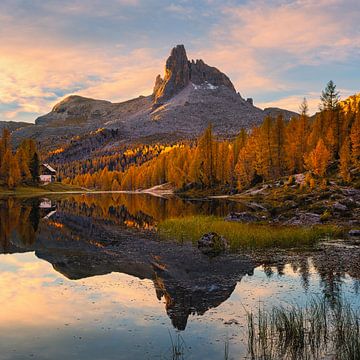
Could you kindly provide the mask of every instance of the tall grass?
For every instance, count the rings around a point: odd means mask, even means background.
[[[176,334],[175,340],[172,336],[170,332],[169,333],[169,334],[171,342],[171,354],[170,356],[171,360],[184,360],[185,351],[186,349],[186,345],[184,340],[180,334]]]
[[[230,222],[218,217],[212,216],[191,216],[189,217],[168,219],[162,222],[158,226],[159,235],[163,238],[176,240],[182,242],[189,241],[196,242],[204,233],[211,232],[215,232],[223,236],[229,241],[231,248],[236,249],[240,247],[292,247],[308,245],[312,245],[322,239],[333,238],[343,235],[343,230],[336,226],[329,226],[322,225],[310,227],[280,226],[253,224]]]
[[[229,339],[227,338],[224,344],[224,360],[229,360]]]
[[[256,315],[250,311],[247,315],[248,333],[248,354],[251,360],[278,360],[282,359],[297,360],[315,360],[325,357],[338,360],[354,360],[360,358],[359,314],[352,309],[349,303],[339,300],[334,305],[325,300],[314,299],[304,308],[293,306],[289,308],[275,307],[269,312],[260,307]]]

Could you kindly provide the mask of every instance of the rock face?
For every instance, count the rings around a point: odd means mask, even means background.
[[[172,49],[171,54],[166,62],[165,69],[165,75],[163,81],[159,75],[156,79],[154,90],[154,102],[157,104],[169,99],[172,97],[188,85],[189,81],[189,77],[190,71],[187,57],[185,49],[183,45],[179,45]]]
[[[178,45],[173,48],[169,57],[166,62],[164,79],[163,80],[159,74],[156,79],[153,94],[155,107],[160,105],[171,98],[185,88],[188,84],[192,83],[196,85],[201,85],[207,83],[213,86],[225,86],[235,92],[235,89],[229,78],[215,67],[210,67],[201,60],[191,61],[188,60],[185,48],[183,45]]]

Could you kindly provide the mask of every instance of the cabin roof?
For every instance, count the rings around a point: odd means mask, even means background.
[[[49,170],[51,172],[56,173],[56,170],[53,168],[48,164],[47,163],[43,163],[42,166],[43,166]]]

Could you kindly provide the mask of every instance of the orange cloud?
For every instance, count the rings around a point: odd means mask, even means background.
[[[7,119],[16,118],[19,112],[45,113],[49,111],[51,106],[66,94],[66,88],[69,94],[75,92],[84,96],[103,98],[113,101],[125,100],[142,94],[146,95],[150,94],[156,74],[161,70],[161,63],[149,49],[137,49],[127,54],[121,53],[121,49],[114,50],[114,54],[108,50],[83,47],[76,48],[56,45],[50,45],[38,47],[28,46],[11,46],[4,44],[0,46],[0,51],[3,55],[0,60],[0,101],[4,104],[16,103],[17,107],[4,113]],[[59,96],[58,91],[65,92]]]
[[[213,29],[209,37],[210,46],[200,49],[197,54],[230,75],[237,89],[244,91],[249,95],[256,93],[294,92],[299,90],[299,84],[292,81],[287,80],[287,71],[294,70],[299,66],[317,66],[330,64],[336,62],[344,62],[350,57],[359,54],[360,42],[360,34],[353,30],[357,25],[360,14],[360,6],[355,0],[346,3],[340,0],[320,1],[298,0],[276,4],[264,1],[253,1],[237,6],[223,7],[223,19]]]

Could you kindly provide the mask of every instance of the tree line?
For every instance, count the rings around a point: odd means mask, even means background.
[[[40,162],[38,153],[34,141],[30,139],[23,140],[15,152],[13,151],[10,131],[5,127],[0,138],[0,185],[6,186],[11,189],[12,189],[21,184],[36,185],[39,181],[39,170]]]
[[[260,182],[277,179],[286,176],[307,172],[307,184],[312,187],[319,180],[325,181],[329,172],[334,173],[345,183],[351,182],[360,172],[360,95],[354,95],[341,102],[335,85],[331,80],[321,95],[321,110],[313,117],[309,117],[306,98],[300,106],[300,115],[286,122],[281,114],[275,118],[267,116],[261,125],[248,132],[243,129],[234,140],[218,140],[213,136],[211,124],[195,144],[182,144],[139,165],[134,164],[124,171],[112,171],[107,167],[93,173],[81,174],[65,181],[77,185],[112,190],[131,190],[147,188],[169,182],[179,189],[184,189],[192,187],[205,188],[221,187],[225,191],[238,191]]]

